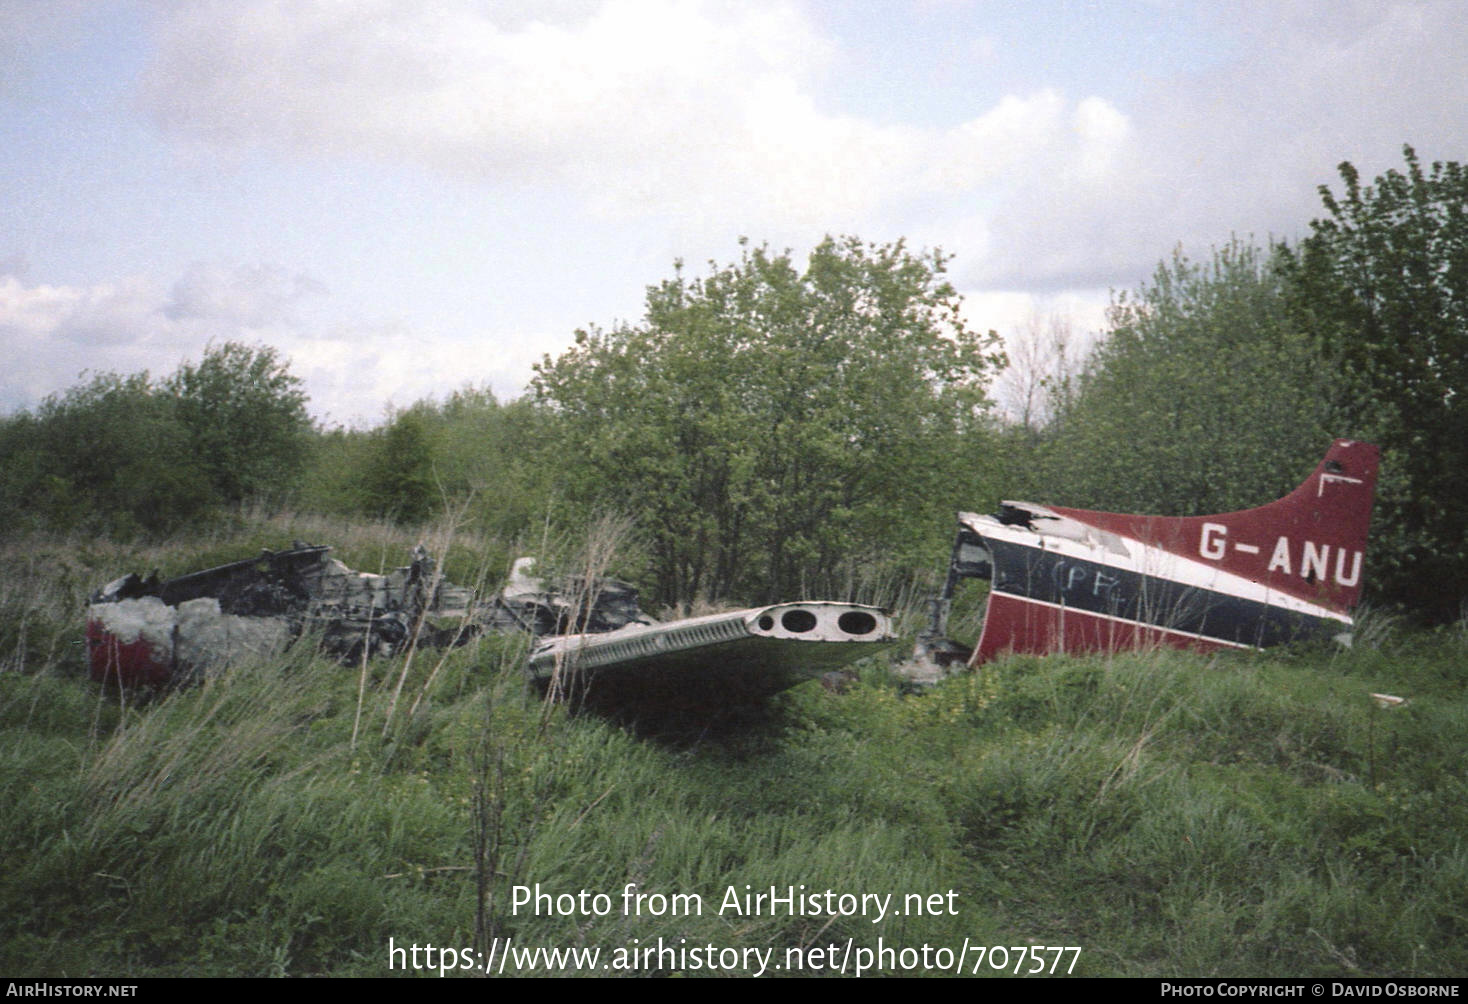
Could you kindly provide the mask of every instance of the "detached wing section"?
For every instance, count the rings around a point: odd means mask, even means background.
[[[838,602],[796,602],[729,612],[652,625],[633,625],[610,633],[571,635],[546,639],[533,650],[527,667],[534,683],[578,702],[610,707],[632,704],[665,707],[718,704],[773,693],[875,653],[895,640],[889,616],[879,608]]]

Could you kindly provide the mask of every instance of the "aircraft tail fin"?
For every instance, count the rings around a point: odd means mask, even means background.
[[[1313,473],[1289,495],[1264,506],[1230,513],[1193,517],[1139,516],[1050,507],[1054,512],[1250,579],[1277,591],[1345,613],[1358,603],[1362,587],[1365,550],[1379,464],[1379,450],[1371,444],[1337,439]]]

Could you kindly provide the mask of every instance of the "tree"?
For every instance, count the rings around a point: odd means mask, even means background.
[[[476,523],[493,536],[506,540],[525,534],[545,519],[550,507],[551,486],[560,457],[556,452],[546,411],[528,396],[501,404],[488,388],[465,387],[452,393],[439,409],[441,432],[438,441],[436,471],[448,492],[460,498],[473,496],[468,511]]]
[[[162,386],[174,399],[177,419],[187,431],[192,455],[205,470],[217,499],[231,505],[249,498],[280,493],[291,486],[304,467],[311,428],[302,381],[290,373],[288,364],[270,347],[230,342],[208,348],[199,364],[183,364]]]
[[[996,382],[996,394],[1010,422],[1034,436],[1040,435],[1064,405],[1065,397],[1073,385],[1075,364],[1084,354],[1070,318],[1057,314],[1043,315],[1033,310],[1026,319],[1006,340],[1007,365]]]
[[[31,525],[123,535],[171,532],[215,507],[287,488],[303,467],[311,426],[305,411],[305,394],[273,349],[230,344],[208,350],[199,365],[185,364],[164,381],[154,383],[146,372],[125,376],[107,372],[43,402],[34,414],[22,413],[0,421],[0,517],[7,526]]]
[[[533,389],[556,413],[571,444],[562,457],[568,493],[583,503],[636,512],[664,601],[686,603],[698,596],[762,599],[847,589],[855,565],[925,539],[948,522],[960,488],[952,481],[987,418],[986,382],[999,361],[994,333],[982,337],[963,324],[958,295],[943,277],[947,260],[940,252],[911,254],[902,243],[879,245],[829,237],[813,250],[802,272],[787,253],[745,246],[740,261],[690,280],[678,264],[673,278],[648,289],[643,323],[578,332],[572,349],[537,366]]]
[[[50,396],[33,415],[24,412],[0,423],[0,517],[7,528],[30,525],[62,530],[79,529],[128,537],[137,531],[166,532],[203,513],[212,502],[207,476],[191,450],[187,432],[177,421],[170,399],[156,393],[145,372],[127,377],[105,372],[62,394]]]
[[[1311,223],[1311,235],[1290,259],[1291,307],[1296,323],[1314,336],[1337,376],[1329,399],[1344,433],[1379,443],[1385,453],[1373,530],[1372,574],[1387,595],[1436,620],[1458,617],[1468,586],[1468,339],[1468,171],[1456,162],[1435,162],[1427,172],[1410,146],[1404,148],[1406,171],[1389,170],[1366,187],[1349,161],[1338,166],[1345,191],[1338,198],[1327,185],[1319,188],[1327,216]]]
[[[375,515],[385,515],[404,525],[425,522],[442,500],[435,472],[435,451],[427,408],[415,407],[402,412],[382,431],[364,473],[369,510]]]
[[[1214,253],[1210,262],[1199,265],[1177,252],[1136,293],[1118,295],[1109,312],[1110,333],[1091,355],[1071,398],[1065,401],[1051,430],[1045,474],[1054,500],[1087,507],[1167,515],[1192,515],[1234,510],[1268,502],[1295,485],[1324,451],[1332,437],[1324,402],[1328,380],[1314,344],[1290,322],[1275,250],[1270,253],[1236,239]]]

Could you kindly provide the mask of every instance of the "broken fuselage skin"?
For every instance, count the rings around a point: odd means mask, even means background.
[[[848,603],[809,601],[732,611],[664,623],[631,625],[609,633],[572,635],[545,639],[531,653],[527,667],[537,686],[580,704],[603,706],[697,706],[742,701],[774,693],[871,655],[895,641],[890,618],[880,608]]]
[[[389,654],[413,637],[425,642],[448,643],[461,638],[471,593],[442,581],[431,558],[419,547],[411,564],[384,575],[357,572],[329,556],[330,547],[297,543],[294,547],[164,580],[129,575],[107,584],[90,598],[86,628],[92,677],[98,681],[130,686],[163,686],[214,674],[226,666],[280,654],[304,632],[318,633],[323,651],[352,662],[365,654]]]
[[[207,671],[210,665],[252,656],[269,657],[288,647],[296,632],[287,612],[306,603],[310,580],[324,561],[328,548],[298,544],[293,548],[161,581],[155,573],[146,579],[131,573],[100,588],[89,600],[86,633],[93,679],[130,686],[164,686],[184,674]]]
[[[973,576],[992,580],[982,635],[969,663],[978,664],[1004,653],[1096,652],[1159,645],[1197,649],[1260,648],[1309,637],[1349,637],[1362,583],[1364,556],[1379,459],[1376,446],[1338,439],[1313,474],[1287,497],[1262,507],[1225,514],[1191,517],[1138,516],[1005,501],[993,516],[962,513],[946,592],[936,605],[933,638],[938,637],[956,582]]]

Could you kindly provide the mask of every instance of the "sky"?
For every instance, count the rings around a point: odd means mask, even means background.
[[[1058,317],[1080,337],[1101,330],[1113,291],[1136,289],[1175,248],[1199,258],[1234,238],[1299,240],[1322,210],[1317,186],[1339,182],[1337,164],[1350,160],[1367,179],[1404,164],[1403,143],[1426,160],[1468,160],[1468,4],[1379,0],[1009,2],[1005,0],[743,0],[733,3],[674,0],[359,0],[230,0],[214,3],[0,0],[0,359],[0,413],[31,407],[98,372],[167,374],[226,340],[273,346],[289,360],[322,424],[366,427],[423,398],[486,385],[503,401],[523,394],[534,363],[571,346],[576,328],[640,321],[645,288],[670,276],[677,260],[695,275],[737,259],[741,237],[801,256],[829,233],[945,251],[971,326],[1012,337]]]

